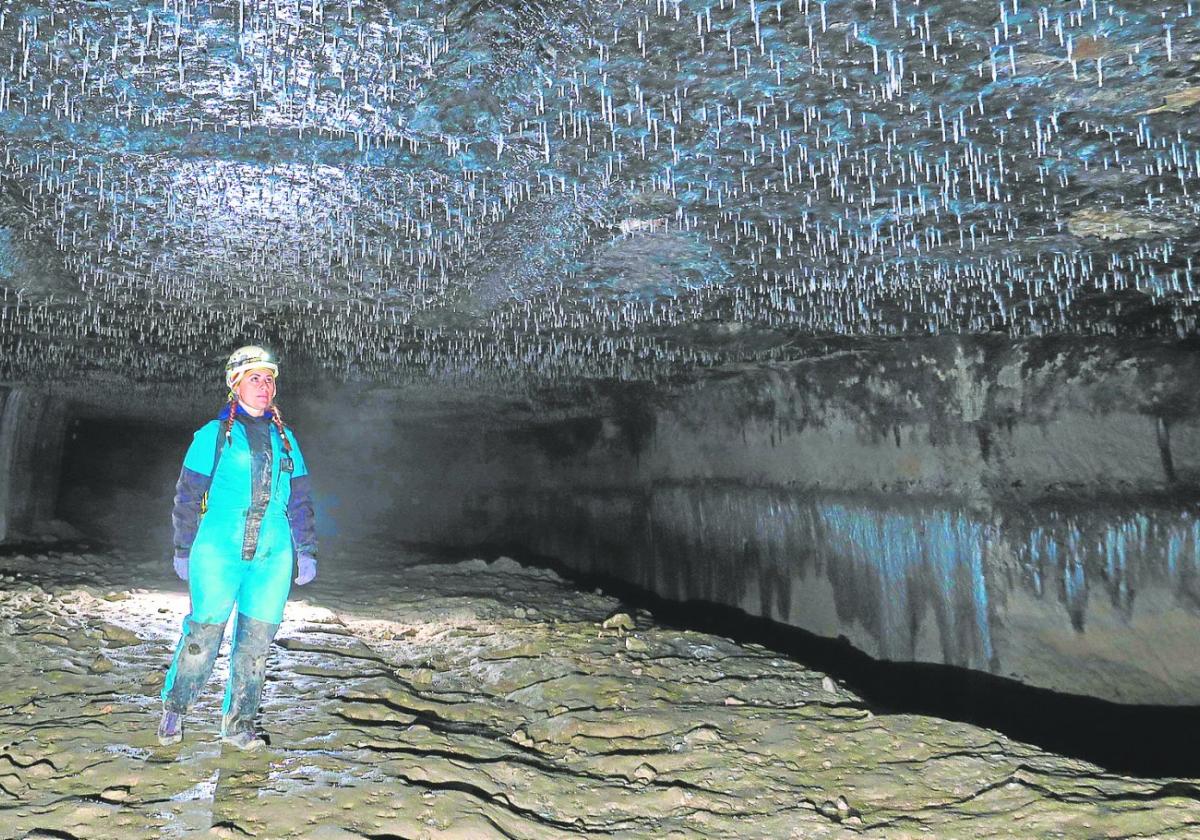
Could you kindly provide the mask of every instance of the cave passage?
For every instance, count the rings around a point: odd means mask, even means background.
[[[376,578],[388,572],[388,557],[424,556],[429,563],[455,564],[472,557],[513,557],[531,569],[550,569],[580,593],[600,590],[619,599],[619,610],[650,615],[663,630],[696,631],[760,646],[794,661],[798,667],[826,673],[859,697],[855,702],[879,715],[905,714],[928,715],[994,730],[1049,751],[1083,759],[1110,771],[1148,777],[1196,776],[1200,751],[1190,748],[1200,731],[1200,709],[1194,705],[1128,704],[1030,686],[982,671],[945,664],[879,660],[857,649],[845,638],[831,639],[714,601],[678,602],[609,575],[575,572],[559,558],[540,555],[518,542],[435,542],[410,539],[409,519],[394,512],[367,531],[356,516],[346,521],[333,510],[325,510],[325,492],[320,494],[331,556],[354,555],[356,569],[369,562]],[[161,559],[165,570],[170,549],[169,509],[187,427],[142,421],[78,419],[68,427],[57,514],[92,539],[74,548],[82,552],[118,549]],[[369,506],[368,500],[342,499],[337,509],[361,511]],[[4,547],[5,556],[29,553],[31,545]],[[335,466],[317,451],[312,458],[316,469]],[[371,544],[375,560],[363,560],[363,544]],[[329,561],[330,574],[341,577],[337,559]],[[705,567],[705,557],[688,560],[695,568]],[[622,539],[618,534],[609,547],[620,552]],[[340,493],[348,492],[343,482],[329,481]],[[345,589],[353,600],[353,583]]]
[[[1200,820],[1200,654],[1200,3],[1190,0],[927,2],[916,0],[160,0],[3,0],[0,4],[0,689],[0,814],[19,837],[183,836],[485,838],[1078,837],[1190,837]],[[222,741],[211,692],[177,731],[217,639],[213,626],[244,571],[237,552],[270,569],[238,594],[248,614]],[[187,613],[212,610],[202,641],[173,648]],[[208,584],[183,587],[193,551]],[[264,763],[238,763],[227,750],[254,747]],[[266,684],[260,734],[248,712]]]

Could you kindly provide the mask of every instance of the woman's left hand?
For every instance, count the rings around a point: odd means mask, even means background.
[[[315,579],[317,572],[317,561],[314,556],[301,554],[297,559],[298,573],[295,582],[298,585],[304,585]]]
[[[173,564],[174,570],[180,580],[187,581],[189,574],[189,553],[185,550],[179,550],[177,549],[173,556]]]

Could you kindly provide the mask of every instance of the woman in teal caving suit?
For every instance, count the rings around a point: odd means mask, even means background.
[[[190,710],[211,673],[226,625],[236,603],[229,676],[222,709],[221,739],[242,750],[257,750],[266,745],[254,724],[262,693],[268,650],[281,621],[292,580],[293,563],[297,566],[296,584],[303,585],[315,578],[317,566],[313,506],[307,469],[300,448],[274,403],[278,366],[263,348],[249,345],[233,352],[225,368],[229,399],[217,417],[198,429],[185,457],[174,500],[174,571],[188,582],[191,606],[161,694],[164,706],[157,739],[164,745],[179,743],[183,734],[183,716]]]

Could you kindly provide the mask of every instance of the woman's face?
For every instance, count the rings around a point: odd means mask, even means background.
[[[255,416],[260,416],[272,403],[276,393],[276,384],[273,375],[266,369],[248,371],[236,385],[235,392],[241,404]]]

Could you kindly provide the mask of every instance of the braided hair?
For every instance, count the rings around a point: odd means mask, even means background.
[[[285,432],[285,425],[280,412],[275,402],[273,400],[268,410],[272,413],[271,419],[277,430],[280,437],[282,449],[285,455],[290,455],[292,446]]]
[[[222,424],[222,432],[225,438],[225,444],[231,443],[231,433],[238,406],[238,398],[235,392],[231,391],[227,405],[228,409],[228,413]]]

